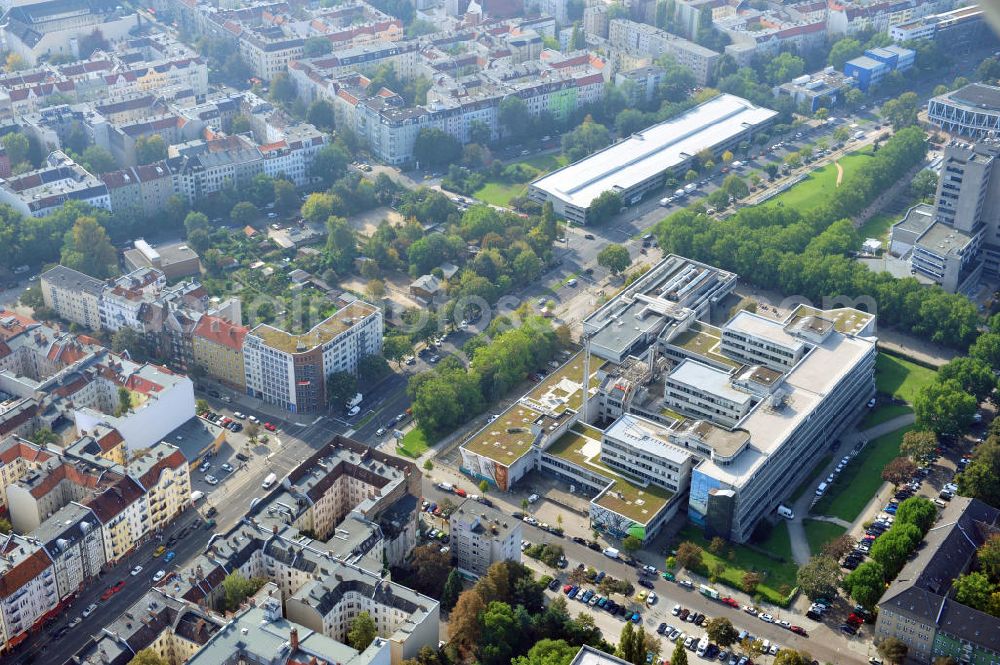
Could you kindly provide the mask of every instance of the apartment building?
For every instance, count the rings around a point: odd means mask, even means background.
[[[279,73],[286,72],[290,62],[302,57],[303,53],[304,38],[287,33],[279,26],[268,26],[260,28],[251,28],[244,31],[239,40],[239,50],[241,58],[257,77],[265,81],[270,81]]]
[[[956,578],[969,571],[976,560],[976,551],[1000,526],[1000,511],[976,499],[956,496],[942,511],[934,528],[929,530],[920,549],[891,583],[877,604],[879,610],[873,637],[877,643],[890,637],[900,640],[908,647],[908,658],[922,662],[930,662],[949,657],[957,662],[986,663],[1000,659],[1000,621],[997,617],[958,602],[954,592]]]
[[[828,3],[828,26],[831,35],[853,35],[863,32],[888,32],[895,26],[905,24],[922,17],[952,10],[955,6],[955,0],[845,0],[836,0]]]
[[[47,0],[40,2],[18,3],[6,13],[4,35],[8,47],[33,66],[41,58],[59,55],[77,57],[89,57],[89,53],[80,53],[81,40],[97,31],[110,44],[122,43],[139,25],[139,16],[134,12],[117,4],[112,0],[90,0],[82,4],[65,0]]]
[[[106,557],[109,563],[115,564],[138,546],[151,531],[150,509],[142,487],[130,477],[125,476],[116,483],[85,503],[93,512],[100,522]]]
[[[8,652],[26,639],[31,631],[36,630],[46,620],[58,614],[60,607],[55,570],[51,559],[40,544],[22,536],[12,533],[0,538],[0,644],[3,652]]]
[[[26,217],[45,217],[69,201],[80,201],[96,207],[111,211],[110,195],[104,183],[77,164],[67,155],[59,150],[49,154],[45,163],[41,168],[0,181],[0,202],[5,203]]]
[[[105,173],[100,176],[108,190],[112,209],[117,213],[139,215],[148,219],[154,219],[166,209],[170,200],[174,195],[172,174],[168,162],[162,161],[151,164],[138,166]]]
[[[803,75],[774,88],[774,95],[779,96],[784,95],[789,97],[798,105],[803,105],[813,113],[820,108],[830,109],[840,101],[843,95],[853,87],[851,78],[837,72],[830,66],[819,72]]]
[[[976,45],[994,42],[996,38],[986,24],[983,8],[974,4],[945,12],[923,17],[911,22],[892,26],[890,36],[895,43],[900,44],[921,39],[931,39],[951,49],[960,50]]]
[[[514,519],[494,507],[485,505],[472,499],[466,499],[449,515],[449,529],[451,554],[460,573],[471,578],[482,577],[493,563],[507,560],[520,562],[522,533],[520,520]]]
[[[705,86],[712,81],[716,64],[721,54],[698,44],[646,24],[624,19],[614,19],[608,23],[608,38],[610,45],[634,56],[657,58],[665,53],[672,56],[678,64],[691,70],[698,85]]]
[[[99,306],[100,316],[99,329],[115,332],[123,328],[130,328],[139,332],[145,331],[145,307],[166,285],[166,276],[163,271],[152,267],[143,267],[132,271],[111,281],[102,293]]]
[[[326,407],[326,378],[337,371],[356,372],[360,361],[364,356],[381,353],[383,322],[381,310],[361,301],[356,301],[302,334],[293,334],[266,324],[257,325],[244,337],[243,350],[247,394],[293,412],[315,412]]]
[[[53,564],[59,600],[63,602],[73,597],[98,576],[106,562],[101,524],[92,510],[78,503],[70,503],[60,509],[33,531],[31,536],[41,543]]]
[[[242,392],[246,390],[246,377],[243,353],[243,343],[249,329],[244,326],[234,324],[221,317],[205,315],[200,318],[192,333],[192,347],[194,361],[206,371],[207,375],[229,386]]]
[[[40,286],[45,306],[61,318],[91,330],[100,330],[100,302],[105,286],[102,281],[70,268],[59,265],[44,272],[40,278]]]
[[[145,492],[145,500],[148,504],[149,528],[152,532],[158,532],[180,515],[183,510],[191,505],[191,488],[189,470],[189,462],[181,451],[177,447],[161,441],[140,457],[133,457],[128,466],[128,473]]]

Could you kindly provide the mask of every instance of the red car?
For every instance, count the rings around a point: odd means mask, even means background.
[[[454,490],[455,494],[461,497],[466,497],[467,493],[464,489],[456,487]]]
[[[103,600],[107,600],[116,593],[120,591],[124,588],[125,584],[125,580],[119,580],[116,584],[107,588],[102,594],[101,599]]]
[[[863,618],[853,613],[847,618],[847,623],[852,625],[859,626],[864,622]]]
[[[276,427],[276,426],[269,422],[265,422],[263,427],[267,430],[271,432],[275,432],[277,428]]]
[[[789,629],[793,632],[802,636],[808,636],[807,631],[803,628],[799,626],[793,625]]]
[[[572,584],[567,584],[563,586],[563,594],[567,594],[572,590],[573,586]]]
[[[738,608],[740,603],[733,598],[729,597],[721,598],[721,602],[731,607]]]

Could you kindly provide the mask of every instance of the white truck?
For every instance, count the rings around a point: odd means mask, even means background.
[[[261,485],[264,490],[268,490],[276,483],[277,477],[275,473],[271,473],[267,476],[266,476]]]
[[[448,492],[454,492],[454,486],[450,483],[442,482],[438,484],[438,488],[443,491]]]
[[[349,409],[359,405],[362,401],[363,397],[362,393],[356,393],[352,399],[347,402],[346,407]]]
[[[618,549],[612,547],[609,547],[603,550],[604,555],[612,559],[619,559],[620,553]]]

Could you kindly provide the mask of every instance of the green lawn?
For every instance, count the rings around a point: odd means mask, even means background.
[[[835,516],[850,522],[854,521],[882,484],[881,471],[888,462],[899,455],[900,445],[904,434],[915,427],[910,425],[873,440],[854,458],[836,479],[823,498],[818,501],[811,511],[814,514]]]
[[[518,183],[505,183],[490,181],[480,189],[474,193],[475,198],[497,206],[507,206],[513,198],[523,195],[526,190],[526,185]]]
[[[891,404],[886,404],[870,411],[863,420],[859,429],[866,429],[870,428],[897,417],[914,412],[911,407],[905,405]]]
[[[397,452],[406,456],[413,458],[417,458],[431,446],[420,429],[415,427],[407,433],[397,445]]]
[[[803,521],[803,525],[810,549],[811,553],[815,555],[819,554],[825,544],[846,532],[845,528],[833,523],[820,520],[815,520],[807,519]]]
[[[837,170],[835,165],[831,163],[810,173],[805,179],[788,190],[770,200],[767,205],[778,205],[794,208],[803,212],[814,208],[822,204],[836,190]],[[862,164],[872,157],[863,153],[852,153],[839,159],[839,163],[844,170],[845,179]]]
[[[764,575],[764,582],[757,587],[757,592],[768,602],[784,605],[786,596],[780,590],[786,585],[788,591],[795,586],[797,567],[792,559],[790,541],[786,522],[776,524],[769,538],[758,546],[786,559],[784,563],[772,559],[750,548],[727,543],[726,550],[720,558],[708,551],[709,543],[698,528],[689,524],[678,533],[678,542],[691,541],[704,549],[703,561],[709,572],[721,563],[726,569],[718,579],[718,583],[742,590],[742,580],[745,573],[750,571],[759,572]],[[733,554],[731,561],[729,551]]]
[[[935,371],[894,356],[879,352],[876,364],[876,387],[878,391],[902,399],[911,404],[919,391],[934,380]]]
[[[863,240],[869,238],[873,238],[885,241],[889,233],[891,226],[902,217],[899,215],[880,214],[873,217],[860,227],[858,231],[859,237]]]
[[[474,193],[475,198],[496,206],[508,206],[512,199],[524,195],[527,190],[527,183],[510,183],[491,180]],[[531,179],[532,180],[546,173],[565,166],[569,161],[561,154],[552,154],[536,155],[515,163],[523,164],[533,169],[537,172]]]

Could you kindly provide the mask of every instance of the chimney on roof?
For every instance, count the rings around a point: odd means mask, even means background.
[[[299,646],[299,641],[297,629],[293,627],[290,631],[290,645],[292,652],[297,651]]]

